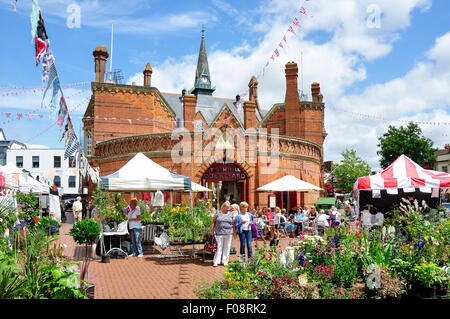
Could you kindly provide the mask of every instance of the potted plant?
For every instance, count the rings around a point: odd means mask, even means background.
[[[110,198],[106,192],[105,192],[100,184],[93,193],[93,202],[95,207],[97,211],[98,216],[100,225],[100,229],[102,230],[107,221],[109,214],[110,210]],[[103,235],[100,240],[100,247],[102,262],[109,262],[109,256],[105,254],[105,248]]]
[[[92,219],[85,219],[77,222],[70,231],[70,235],[74,238],[74,241],[78,244],[85,244],[85,260],[82,266],[80,277],[82,284],[87,276],[90,259],[90,253],[88,253],[88,245],[91,245],[96,242],[100,237],[100,228],[98,224],[95,220],[91,218]],[[91,283],[86,284],[88,285],[81,285],[87,292],[90,297],[93,297],[93,289],[95,289],[95,285]]]
[[[59,230],[61,225],[56,221],[52,219],[49,217],[44,217],[40,219],[39,219],[37,223],[37,229],[45,234],[50,236],[59,234]]]
[[[442,275],[442,269],[432,262],[428,262],[424,261],[421,265],[415,265],[414,270],[414,278],[416,282],[415,288],[415,292],[421,297],[426,298],[436,298],[436,285],[440,283],[441,273]]]

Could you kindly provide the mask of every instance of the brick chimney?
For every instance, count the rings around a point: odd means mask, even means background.
[[[257,90],[258,86],[258,82],[255,76],[252,76],[252,77],[248,85],[249,89],[249,99],[252,103],[253,102],[257,103],[258,97]]]
[[[196,96],[194,95],[184,95],[183,100],[183,108],[184,128],[185,128],[190,131],[194,131],[194,124],[193,122],[195,118],[196,100]]]
[[[322,103],[323,96],[322,95],[320,92],[320,84],[316,82],[315,82],[311,84],[312,100],[313,102],[317,102]]]
[[[98,45],[93,52],[93,55],[95,59],[95,82],[99,82],[103,83],[105,79],[104,78],[106,67],[106,61],[109,56],[109,54],[105,46],[101,45]]]
[[[256,128],[256,126],[258,122],[255,111],[256,109],[256,105],[255,101],[249,100],[251,101],[246,101],[245,100],[243,109],[244,111],[244,129],[252,128]]]
[[[301,112],[299,103],[298,82],[298,68],[296,62],[289,62],[285,65],[286,83],[285,108],[285,125],[286,135],[296,137],[303,138],[303,134],[301,134],[301,129],[300,125],[301,119]]]
[[[152,69],[149,63],[148,62],[143,72],[144,76],[144,86],[149,87],[151,87],[151,81]]]

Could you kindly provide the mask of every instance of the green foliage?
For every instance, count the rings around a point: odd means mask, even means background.
[[[336,178],[337,182],[336,187],[345,192],[349,192],[353,190],[353,186],[355,182],[359,177],[366,176],[370,174],[371,170],[370,166],[364,161],[356,155],[356,151],[352,149],[347,149],[340,154],[343,158],[340,165],[333,164],[332,170],[334,170],[333,174]]]
[[[100,222],[104,225],[106,224],[112,228],[117,225],[127,220],[126,216],[127,215],[123,214],[123,210],[127,205],[126,201],[118,194],[114,192],[113,196],[104,191],[103,187],[100,184],[93,193],[93,202],[97,210]]]
[[[355,281],[358,273],[358,266],[352,257],[353,256],[345,255],[343,256],[338,256],[335,261],[334,265],[333,276],[333,281],[339,286],[343,285],[345,287],[351,287]]]
[[[41,298],[58,299],[87,299],[87,295],[85,289],[82,288],[79,278],[79,273],[77,272],[70,271],[67,266],[74,265],[67,262],[64,262],[62,267],[55,267],[54,264],[49,264],[44,270],[44,274],[40,285],[42,296]]]
[[[86,293],[80,286],[79,273],[70,269],[75,264],[64,261],[61,249],[54,245],[54,249],[49,249],[51,242],[56,243],[56,237],[52,236],[48,236],[43,232],[39,231],[33,227],[30,228],[24,227],[25,236],[21,236],[18,232],[13,232],[14,239],[13,241],[14,245],[12,249],[0,247],[0,298],[11,299],[19,298],[22,299],[44,299],[67,298],[76,299],[85,298]]]
[[[7,228],[12,229],[15,222],[16,222],[17,218],[16,214],[17,210],[9,204],[9,199],[5,197],[3,197],[0,202],[0,235],[1,235],[5,232]]]
[[[427,162],[433,165],[436,159],[434,153],[436,150],[433,146],[433,141],[430,139],[422,136],[422,131],[419,126],[413,123],[409,123],[407,127],[400,126],[399,128],[390,125],[387,132],[383,136],[378,138],[379,142],[377,146],[381,149],[376,153],[381,157],[380,164],[383,169],[387,167],[396,159],[403,154],[407,156],[421,166]]]
[[[21,210],[20,217],[20,218],[25,220],[28,224],[33,225],[34,223],[34,218],[39,216],[39,210],[40,212],[39,204],[39,200],[30,190],[30,193],[28,194],[17,193],[16,196],[17,203]]]
[[[122,198],[121,198],[120,194],[116,193],[113,194],[112,203],[114,207],[117,212],[123,212],[123,209],[127,207],[128,205],[124,199]]]
[[[49,217],[43,217],[38,221],[37,225],[37,229],[47,235],[57,235],[59,234],[59,230],[61,226],[58,222],[54,220]]]
[[[431,262],[432,263],[423,262],[422,264],[414,266],[414,279],[418,281],[422,286],[427,287],[431,287],[437,284],[442,284],[441,278],[443,277],[443,270],[435,264]]]
[[[145,215],[143,220],[161,223],[169,227],[168,233],[170,237],[171,241],[180,240],[184,242],[193,241],[201,241],[207,239],[210,233],[212,222],[212,218],[209,214],[204,203],[200,203],[198,206],[191,208],[185,205],[181,206],[175,206],[173,207],[169,205],[164,206],[160,212],[154,213],[154,216]]]
[[[70,231],[70,235],[74,238],[74,241],[78,244],[84,244],[89,245],[95,243],[99,239],[100,235],[100,229],[96,221],[92,219],[84,219],[75,223],[75,224]]]
[[[6,262],[1,258],[0,267],[0,299],[14,299],[20,297],[24,293],[25,285],[25,280],[17,275],[18,271],[16,267],[12,266]]]

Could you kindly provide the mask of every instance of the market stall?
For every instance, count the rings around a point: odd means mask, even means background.
[[[161,166],[153,161],[142,153],[137,153],[134,157],[121,168],[113,174],[107,176],[101,177],[101,184],[105,190],[112,191],[143,192],[163,190],[192,190],[191,178],[176,174]]]
[[[257,191],[264,192],[274,193],[278,193],[278,197],[274,194],[269,194],[268,202],[270,207],[280,206],[280,208],[283,208],[283,193],[290,195],[289,192],[304,192],[323,191],[323,189],[314,185],[304,181],[291,175],[286,175],[263,186],[257,188]],[[286,204],[288,206],[284,208],[289,208],[293,205],[297,204],[295,199],[293,204],[289,201],[292,196],[288,196]],[[276,205],[278,201],[282,205]]]
[[[146,192],[151,191],[186,191],[190,192],[191,205],[185,208],[191,211],[190,217],[195,218],[194,209],[192,203],[192,192],[210,191],[209,189],[192,182],[191,178],[176,174],[161,166],[156,163],[142,153],[138,153],[134,157],[115,173],[101,178],[101,184],[106,191]],[[156,229],[161,226],[164,236],[175,238],[173,232],[174,224],[156,226],[151,224],[143,226],[143,238],[147,240],[149,235],[156,241]],[[171,245],[193,245],[198,241],[180,242],[176,243],[172,240]],[[161,213],[167,215],[174,213],[166,211],[164,206]],[[185,224],[185,232],[189,232],[189,225]],[[160,255],[166,257],[170,255]]]
[[[26,172],[12,164],[13,163],[9,163],[3,166],[0,166],[0,171],[5,178],[5,183],[6,187],[10,188],[15,189],[22,193],[29,193],[30,191],[35,194],[49,194],[49,186],[31,177],[28,172]]]
[[[370,213],[382,212],[384,213],[392,208],[392,204],[401,202],[401,198],[410,198],[417,199],[419,203],[423,200],[432,208],[437,208],[440,203],[440,198],[439,194],[442,189],[450,187],[450,174],[447,173],[424,169],[405,155],[401,155],[390,165],[383,171],[377,174],[358,178],[354,185],[354,190],[357,194],[358,200],[358,206],[360,210],[368,206],[372,208]]]

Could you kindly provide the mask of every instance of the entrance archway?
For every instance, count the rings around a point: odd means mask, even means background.
[[[211,196],[211,198],[207,198],[217,210],[218,210],[223,202],[227,200],[238,203],[242,201],[247,201],[249,189],[249,176],[241,166],[235,163],[212,163],[205,171],[202,176],[202,184],[213,191],[206,196]]]

